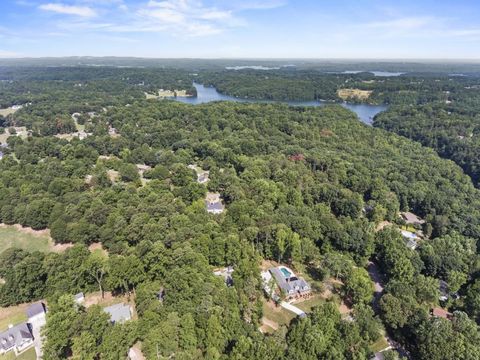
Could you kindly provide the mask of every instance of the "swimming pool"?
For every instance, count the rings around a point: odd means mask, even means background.
[[[280,270],[283,274],[286,277],[284,278],[288,278],[292,276],[292,274],[287,268],[283,267],[281,267]]]

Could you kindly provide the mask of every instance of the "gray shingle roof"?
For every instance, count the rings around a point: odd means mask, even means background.
[[[45,307],[43,303],[39,302],[40,303],[35,303],[29,306],[26,311],[28,318],[31,318],[39,314],[45,313]]]
[[[311,289],[307,282],[302,278],[297,278],[296,276],[292,276],[288,278],[282,273],[279,267],[269,269],[275,279],[279,287],[288,295],[293,294],[297,292],[303,293],[302,292],[310,291]]]
[[[0,334],[0,349],[6,351],[14,346],[18,346],[22,345],[26,341],[33,340],[33,336],[29,327],[27,323],[22,323],[15,326],[1,333]]]
[[[131,319],[131,313],[130,306],[122,303],[118,304],[117,304],[106,307],[103,310],[110,315],[111,321],[115,323],[117,322],[121,323],[127,321]]]
[[[223,211],[224,209],[224,205],[220,202],[210,202],[206,201],[207,209],[207,211]]]

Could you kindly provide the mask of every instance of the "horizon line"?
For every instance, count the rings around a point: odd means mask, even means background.
[[[418,58],[414,57],[404,58],[386,58],[380,57],[376,58],[360,57],[168,57],[132,56],[110,55],[99,56],[93,55],[69,55],[67,56],[22,56],[4,57],[0,56],[0,61],[5,60],[31,60],[54,59],[67,59],[80,58],[103,59],[113,58],[118,59],[161,60],[208,60],[212,61],[219,60],[230,60],[253,61],[353,61],[373,61],[396,62],[400,61],[407,62],[419,61],[422,62],[476,62],[480,63],[480,58],[430,58],[424,57]]]

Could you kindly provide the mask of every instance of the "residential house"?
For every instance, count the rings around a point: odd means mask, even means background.
[[[302,278],[297,277],[293,272],[293,271],[284,266],[280,266],[269,269],[269,270],[276,282],[281,291],[286,295],[287,299],[291,299],[305,296],[309,296],[311,293],[311,288],[309,284]]]
[[[41,329],[45,326],[46,322],[46,308],[45,303],[39,302],[31,305],[27,309],[28,322],[30,326],[34,340],[33,340],[37,357],[37,358],[41,358],[42,354],[43,340],[41,334]]]
[[[458,299],[459,297],[458,293],[454,292],[456,293],[450,291],[449,286],[447,282],[443,280],[439,280],[439,294],[440,292],[439,300],[442,301],[446,301],[451,297],[454,299]]]
[[[108,132],[109,136],[114,137],[116,137],[118,134],[117,129],[113,127],[112,128],[109,124]]]
[[[193,170],[196,172],[197,176],[197,182],[201,184],[206,184],[209,180],[209,171],[201,169],[200,167],[195,164],[192,164],[188,165],[188,168]]]
[[[219,193],[207,193],[206,199],[205,201],[207,212],[215,214],[219,214],[223,212],[225,208],[224,204],[223,204]]]
[[[404,220],[406,224],[417,225],[421,225],[425,223],[425,220],[422,219],[413,213],[411,212],[404,212],[400,213],[401,216]]]
[[[132,316],[132,310],[131,306],[127,304],[120,303],[118,304],[112,305],[104,308],[103,310],[110,315],[110,320],[113,324],[116,323],[123,323],[129,320],[131,320]]]
[[[280,297],[273,291],[273,287],[275,282],[270,271],[262,271],[261,274],[263,286],[263,288],[267,296],[272,298],[275,302],[279,302],[280,301]]]
[[[204,184],[208,182],[209,180],[209,172],[207,171],[204,172],[199,174],[197,174],[197,182],[201,184]]]
[[[234,270],[232,266],[230,266],[222,269],[218,269],[214,270],[214,275],[223,277],[226,285],[228,286],[232,286],[233,284],[233,279],[232,275]]]
[[[46,322],[46,309],[45,305],[41,302],[40,302],[32,304],[28,307],[26,313],[28,318],[28,322],[33,324],[37,324],[41,326],[43,326]]]
[[[440,308],[441,307],[437,307],[432,309],[432,314],[434,317],[447,319],[450,320],[452,319],[453,315],[453,314],[444,309]]]
[[[17,355],[26,349],[33,344],[34,336],[33,336],[31,327],[25,322],[15,326],[11,326],[5,331],[0,334],[0,354],[3,354],[7,352],[12,351]]]
[[[403,230],[401,230],[401,233],[403,238],[405,242],[407,247],[413,250],[414,250],[418,247],[418,243],[417,242],[418,236],[415,234],[409,231]]]
[[[440,295],[439,300],[443,301],[447,301],[449,297],[448,286],[447,282],[440,280],[439,283],[439,291]]]

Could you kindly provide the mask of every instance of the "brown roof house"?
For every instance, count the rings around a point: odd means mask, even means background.
[[[403,219],[404,219],[406,224],[419,225],[421,225],[425,223],[425,220],[422,219],[413,213],[411,212],[404,212],[400,213],[400,214]]]
[[[450,320],[451,320],[453,316],[452,313],[451,313],[446,310],[439,307],[436,307],[432,309],[432,314],[434,317],[447,319]]]

